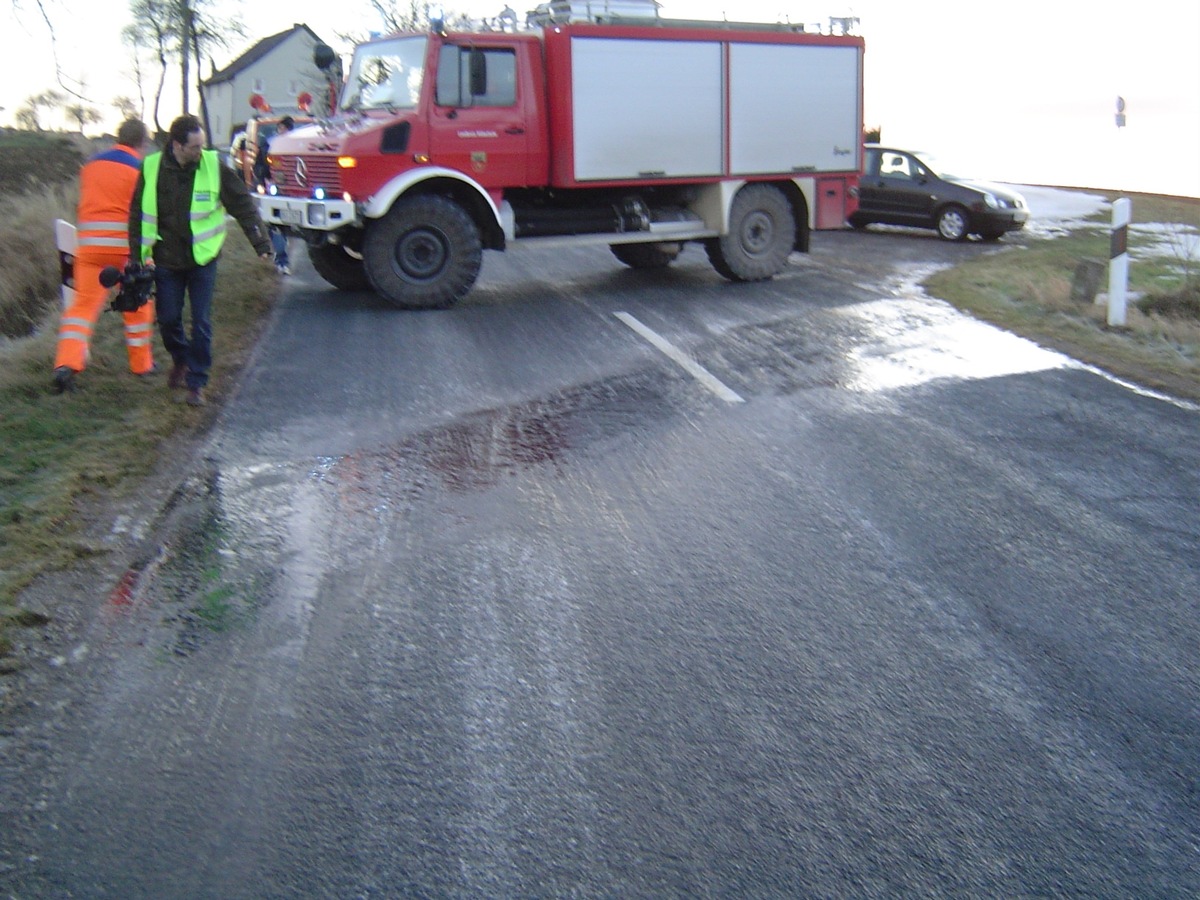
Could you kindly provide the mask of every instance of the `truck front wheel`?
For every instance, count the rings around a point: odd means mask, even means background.
[[[318,246],[308,245],[308,255],[314,269],[326,282],[342,291],[364,291],[372,289],[364,269],[363,260],[349,254],[344,246],[338,244],[326,243]]]
[[[616,244],[610,246],[611,251],[620,262],[634,269],[661,269],[669,266],[681,252],[682,246],[677,242],[657,242],[650,243]]]
[[[401,200],[381,219],[368,229],[363,246],[365,270],[371,284],[379,294],[396,306],[409,309],[446,308],[464,296],[474,284],[481,265],[482,249],[478,229],[466,211],[451,200],[437,195],[421,195]]]
[[[734,281],[758,281],[768,279],[782,271],[795,244],[795,222],[791,206],[781,191],[769,184],[751,184],[740,189],[732,202],[728,234],[705,242],[709,260],[720,275]]]

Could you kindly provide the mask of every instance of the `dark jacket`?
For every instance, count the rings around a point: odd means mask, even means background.
[[[199,167],[197,163],[183,168],[169,149],[163,152],[158,178],[157,194],[159,239],[151,254],[156,265],[172,270],[187,270],[195,267],[189,218],[194,178]],[[256,206],[239,174],[224,165],[220,165],[220,200],[226,211],[236,219],[258,255],[271,253],[271,246],[267,230],[259,217]],[[142,196],[145,184],[144,171],[139,174],[130,209],[129,230],[130,256],[134,259],[141,259]]]
[[[269,141],[265,140],[260,140],[256,157],[253,165],[252,172],[253,177],[256,184],[265,184],[270,182],[272,178],[271,171],[268,161],[269,147]]]

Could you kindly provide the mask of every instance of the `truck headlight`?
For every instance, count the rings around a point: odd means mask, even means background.
[[[323,203],[311,203],[307,205],[307,220],[310,225],[316,227],[324,226],[326,222],[326,212]]]

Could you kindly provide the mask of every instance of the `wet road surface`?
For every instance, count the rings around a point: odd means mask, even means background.
[[[397,313],[370,296],[332,293],[304,266],[196,471],[170,502],[157,553],[115,590],[98,589],[94,622],[68,661],[77,685],[21,714],[6,732],[0,885],[18,897],[997,896],[1193,896],[1200,890],[1200,728],[1196,610],[1200,589],[1200,457],[1197,410],[1138,393],[924,298],[912,285],[928,268],[987,248],[944,244],[923,234],[818,234],[814,251],[768,285],[727,285],[691,247],[667,274],[625,271],[602,251],[487,255],[480,287],[454,311]]]

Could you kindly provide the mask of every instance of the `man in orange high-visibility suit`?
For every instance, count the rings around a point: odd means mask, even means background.
[[[111,292],[99,282],[101,270],[111,265],[123,271],[128,255],[128,215],[140,169],[143,150],[147,142],[147,128],[141,121],[129,119],[119,127],[116,146],[92,157],[81,168],[76,230],[77,244],[73,270],[74,300],[62,316],[54,365],[54,388],[59,393],[75,389],[75,376],[85,368],[94,326]],[[147,302],[137,311],[123,313],[125,340],[130,371],[141,376],[155,373],[151,345],[155,304]]]

